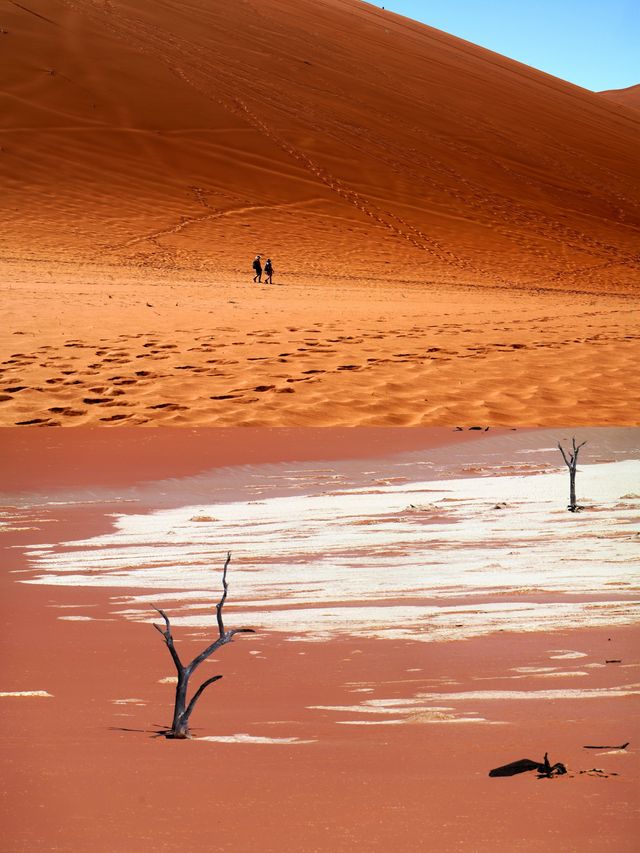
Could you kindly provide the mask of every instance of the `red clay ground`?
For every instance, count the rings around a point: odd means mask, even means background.
[[[295,737],[315,743],[286,745],[224,744],[201,741],[180,743],[151,738],[154,727],[168,722],[172,689],[157,682],[172,672],[169,656],[153,628],[114,617],[118,591],[22,585],[13,571],[26,568],[19,548],[6,548],[2,571],[3,691],[48,690],[54,698],[1,698],[5,848],[12,853],[25,850],[84,851],[282,851],[422,850],[527,851],[550,845],[555,850],[631,851],[636,850],[638,762],[637,698],[628,697],[464,703],[465,708],[501,725],[474,723],[420,723],[392,726],[344,726],[335,721],[353,716],[309,707],[357,704],[363,698],[357,691],[364,683],[375,690],[366,697],[407,698],[437,678],[443,690],[580,688],[579,678],[506,680],[514,667],[545,666],[552,648],[585,653],[578,666],[616,658],[624,662],[590,670],[589,687],[615,687],[635,681],[638,640],[636,629],[587,630],[540,635],[496,635],[475,641],[432,644],[353,640],[317,644],[291,643],[278,634],[239,638],[202,671],[226,676],[203,699],[192,720],[197,734]],[[108,507],[48,507],[39,527],[5,534],[7,546],[82,537],[109,529]],[[488,769],[522,757],[541,759],[544,752],[570,766],[569,776],[547,781],[528,774],[508,779],[489,779]],[[630,739],[631,747],[623,754],[602,755],[583,748],[585,744],[618,744]],[[73,455],[72,445],[63,441],[59,450],[49,449],[56,465]],[[108,621],[73,622],[57,618],[76,612]],[[181,647],[196,650],[202,644],[175,630]],[[298,437],[297,456],[316,456]],[[578,772],[593,768],[604,768],[608,778]],[[113,704],[116,699],[138,698],[141,704]],[[92,483],[92,469],[86,466],[84,485]],[[49,431],[28,431],[35,440]],[[77,612],[59,605],[81,605]]]

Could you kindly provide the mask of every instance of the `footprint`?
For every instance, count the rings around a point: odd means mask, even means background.
[[[91,405],[98,404],[102,404],[111,402],[109,397],[88,397],[87,398],[83,398],[83,402]]]
[[[47,410],[55,414],[61,414],[67,417],[73,417],[85,415],[87,412],[87,410],[78,410],[68,407],[51,407]]]
[[[266,392],[274,389],[276,385],[259,385],[261,386],[256,386],[253,390],[256,392]]]
[[[338,366],[337,370],[342,370],[353,371],[360,370],[362,366],[358,365],[340,365],[342,366]]]
[[[165,402],[165,403],[156,404],[146,407],[152,409],[165,409],[169,411],[175,411],[186,410],[187,407],[174,403]]]

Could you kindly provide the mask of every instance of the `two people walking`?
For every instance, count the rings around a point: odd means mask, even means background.
[[[262,277],[263,269],[261,259],[261,255],[256,255],[252,265],[255,274],[253,280],[254,282],[262,283]],[[272,284],[273,265],[270,258],[267,258],[264,267],[265,283]]]

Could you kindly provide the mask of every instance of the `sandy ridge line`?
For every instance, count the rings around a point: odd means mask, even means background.
[[[182,58],[192,70],[191,74],[202,73],[203,68],[209,67],[212,77],[219,79],[222,75],[221,69],[210,64],[207,57],[199,46],[178,39],[170,33],[151,27],[140,19],[130,15],[129,20],[135,23],[135,27],[127,26],[127,17],[119,10],[117,24],[110,22],[113,32],[124,37],[139,50],[158,60],[197,91],[236,115],[246,118],[251,126],[257,129],[336,194],[375,222],[422,251],[444,263],[464,271],[474,271],[489,274],[487,270],[479,270],[470,262],[462,259],[414,226],[396,214],[381,210],[357,191],[345,186],[343,182],[275,132],[254,113],[246,102],[233,95],[223,99],[212,93],[210,88],[197,83],[185,70],[167,61],[165,57],[166,43],[171,42],[182,54]],[[227,86],[231,92],[236,91],[237,85],[232,74],[228,74]],[[79,12],[84,11],[72,0],[61,0]],[[197,65],[193,63],[192,57],[199,54],[200,59]],[[494,273],[491,278],[501,281]],[[140,34],[144,34],[144,42]]]

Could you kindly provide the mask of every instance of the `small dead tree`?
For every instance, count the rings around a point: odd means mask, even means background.
[[[172,727],[162,733],[169,739],[184,739],[189,737],[189,720],[196,704],[206,688],[211,684],[221,679],[223,675],[216,675],[204,681],[195,692],[187,705],[187,697],[189,680],[197,668],[219,648],[232,641],[236,633],[255,633],[253,629],[244,628],[225,630],[223,619],[223,607],[228,593],[227,571],[231,558],[229,551],[223,568],[222,584],[223,590],[220,600],[216,605],[216,616],[219,636],[188,664],[183,664],[174,645],[169,618],[163,610],[153,607],[162,617],[165,623],[165,629],[154,623],[154,627],[162,634],[177,671],[177,680]]]
[[[576,500],[575,481],[579,450],[588,442],[584,441],[577,446],[575,436],[572,439],[572,448],[565,451],[560,442],[557,445],[569,470],[570,482],[570,501],[568,507],[569,511],[574,512],[580,511],[582,507],[578,506]]]

